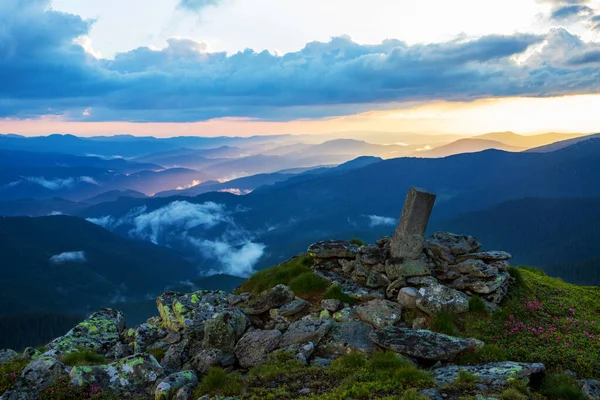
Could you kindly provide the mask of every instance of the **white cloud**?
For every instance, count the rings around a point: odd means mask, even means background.
[[[244,195],[252,192],[252,190],[235,188],[228,188],[224,189],[221,189],[217,191],[222,192],[230,193],[236,195]]]
[[[393,226],[397,224],[397,220],[393,218],[375,215],[368,215],[369,221],[369,225],[370,227],[381,226]]]
[[[52,256],[49,261],[54,264],[77,263],[86,263],[86,257],[84,251],[72,251],[70,252],[65,252]]]
[[[249,276],[253,271],[253,267],[262,256],[266,247],[264,244],[250,242],[240,245],[235,245],[226,241],[210,240],[192,240],[198,248],[206,257],[218,260],[223,267],[218,271],[214,270],[210,273],[224,273],[237,276]]]

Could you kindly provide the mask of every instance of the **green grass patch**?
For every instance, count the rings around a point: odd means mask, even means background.
[[[470,312],[477,314],[484,314],[488,313],[488,309],[485,303],[479,296],[475,295],[474,294],[469,301],[469,308]]]
[[[331,285],[323,295],[323,299],[335,299],[339,300],[343,303],[353,305],[358,301],[355,298],[343,292],[341,288],[337,285]]]
[[[584,400],[587,398],[578,386],[573,377],[565,374],[553,374],[547,376],[544,380],[542,387],[542,394],[551,399],[570,400]]]
[[[323,293],[330,286],[331,282],[323,277],[316,275],[313,271],[309,271],[301,274],[290,281],[289,284],[290,289],[299,297],[307,296],[316,295]]]
[[[241,379],[239,375],[235,373],[229,373],[220,368],[211,368],[208,372],[202,379],[197,388],[195,389],[193,398],[198,398],[204,395],[211,395],[234,396],[242,392],[243,387],[241,383]]]
[[[62,357],[60,361],[64,364],[70,366],[81,366],[102,365],[108,363],[105,357],[97,353],[94,350],[82,348],[75,351],[66,354]]]
[[[599,378],[600,374],[600,328],[600,288],[573,285],[547,276],[537,270],[511,267],[511,274],[517,281],[502,306],[502,310],[494,313],[488,318],[470,314],[464,318],[462,336],[477,338],[488,344],[493,343],[497,348],[493,353],[499,355],[498,348],[504,350],[504,360],[524,362],[543,362],[550,372],[561,372],[567,369],[572,370],[582,377]]]
[[[521,392],[514,388],[508,388],[501,393],[499,397],[499,400],[528,400],[528,396],[522,393]]]
[[[279,284],[289,285],[292,280],[302,274],[312,271],[311,267],[313,263],[313,258],[307,255],[299,256],[279,265],[263,270],[257,272],[242,284],[237,292],[241,293],[245,292],[249,292],[257,294],[274,287]]]
[[[462,365],[485,363],[504,361],[508,360],[508,356],[506,350],[500,347],[493,344],[487,344],[482,348],[477,350],[466,354],[460,358],[458,363]]]
[[[353,238],[349,240],[349,243],[352,244],[356,245],[361,246],[365,245],[366,243],[361,240],[362,239],[357,238]]]
[[[30,361],[26,360],[21,357],[19,357],[1,365],[0,366],[0,395],[13,386],[17,381],[24,368],[28,365]]]
[[[449,311],[442,311],[434,317],[432,322],[431,329],[433,331],[447,335],[456,336],[457,334],[456,320],[457,318],[455,314]]]
[[[40,400],[118,400],[118,397],[112,394],[105,393],[101,387],[86,383],[79,385],[73,385],[69,376],[61,376],[49,386],[42,390],[37,398]]]

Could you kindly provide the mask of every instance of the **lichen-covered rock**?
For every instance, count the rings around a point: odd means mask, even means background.
[[[171,400],[178,392],[182,388],[189,385],[194,386],[198,385],[198,379],[195,372],[191,371],[181,371],[170,375],[163,379],[156,387],[154,396],[155,400]]]
[[[0,350],[0,365],[1,365],[10,361],[20,356],[19,355],[19,354],[15,351],[11,349],[4,349]]]
[[[337,299],[326,299],[321,301],[321,307],[326,310],[332,313],[336,312],[341,306],[341,301]]]
[[[475,339],[470,339],[458,338],[425,330],[416,330],[391,326],[376,330],[369,335],[373,342],[384,348],[394,351],[398,353],[419,359],[428,360],[440,361],[452,360],[463,354],[477,349],[483,347],[483,342]]]
[[[167,292],[158,297],[156,301],[158,310],[162,320],[163,327],[173,331],[194,330],[202,330],[204,321],[213,317],[215,313],[222,312],[229,307],[229,295],[222,291],[214,291],[203,290],[188,294],[184,294],[175,292]]]
[[[213,367],[221,367],[226,368],[234,365],[238,361],[233,353],[227,353],[217,349],[202,349],[201,351],[194,355],[189,366],[200,374],[205,374]]]
[[[328,319],[321,319],[317,320],[309,319],[302,319],[291,324],[288,329],[283,335],[279,343],[279,347],[284,347],[296,344],[302,344],[310,342],[314,343],[316,345],[329,331],[333,323]]]
[[[13,389],[6,391],[0,398],[3,400],[22,400],[37,399],[39,393],[53,383],[59,378],[67,375],[67,367],[53,357],[47,356],[41,356],[25,367],[16,385]]]
[[[453,256],[457,256],[470,253],[473,253],[477,251],[481,248],[481,244],[473,237],[468,235],[459,235],[447,232],[437,232],[426,240],[425,247],[433,252],[438,257],[445,259],[447,251]],[[451,259],[447,262],[452,263]]]
[[[470,275],[476,277],[482,277],[487,278],[495,276],[499,273],[498,269],[492,265],[487,264],[481,260],[476,259],[474,260],[466,260],[454,266],[449,267],[454,269],[462,274]]]
[[[428,287],[422,288],[419,291],[419,295],[416,301],[417,307],[429,315],[434,316],[443,311],[448,311],[457,314],[464,313],[469,311],[469,301],[467,296],[463,293],[456,290],[440,284],[435,284]]]
[[[530,378],[535,375],[542,374],[545,369],[544,364],[538,363],[521,363],[506,361],[508,362],[496,362],[482,365],[466,366],[450,366],[436,369],[432,371],[433,378],[439,386],[453,383],[458,377],[460,371],[464,371],[476,376],[480,379],[482,384],[494,386],[494,389],[500,389],[504,386],[507,386],[512,380],[526,378]]]
[[[403,307],[409,309],[417,309],[417,301],[419,297],[419,293],[416,288],[409,287],[405,287],[399,291],[397,299],[399,304]]]
[[[280,342],[282,334],[277,330],[255,330],[246,333],[238,342],[235,347],[235,352],[240,364],[243,368],[247,368],[258,365],[265,362],[269,353],[277,348]]]
[[[334,313],[333,312],[332,318],[337,322],[348,322],[356,320],[355,309],[352,307],[346,307],[341,310]]]
[[[295,315],[303,311],[310,306],[307,301],[300,299],[294,300],[284,305],[279,308],[279,315],[286,317]]]
[[[376,299],[360,305],[355,310],[357,316],[363,321],[372,325],[377,329],[397,324],[401,320],[402,310],[402,306],[398,303],[387,300],[378,300]]]
[[[359,352],[367,354],[377,351],[377,347],[369,337],[369,334],[374,331],[372,326],[361,321],[352,321],[350,322],[339,322],[334,323],[326,336],[322,339],[317,347],[316,354],[324,358],[339,357],[354,352]]]
[[[510,276],[508,273],[503,273],[491,278],[479,278],[467,275],[462,276],[451,283],[450,286],[461,291],[468,290],[480,294],[489,294],[494,292],[506,285]]]
[[[460,263],[465,260],[480,260],[488,262],[502,261],[511,259],[512,255],[504,251],[487,251],[485,252],[471,253],[462,255],[456,258],[456,262]]]
[[[125,328],[125,317],[120,311],[111,309],[102,309],[78,324],[63,336],[55,339],[47,346],[49,351],[45,354],[52,355],[59,355],[75,351],[79,348],[89,348],[101,354],[105,354],[119,339],[121,334]]]
[[[406,287],[406,280],[402,277],[395,280],[387,286],[385,294],[386,298],[391,299],[397,299],[398,294],[400,290],[404,287]]]
[[[128,342],[133,344],[134,353],[142,353],[146,351],[147,347],[163,338],[167,335],[167,332],[159,326],[155,324],[146,322],[126,331],[126,338]]]
[[[399,260],[391,259],[386,261],[385,269],[387,277],[391,280],[395,280],[401,277],[407,278],[417,276],[424,276],[431,275],[431,270],[425,261],[421,259],[413,260]]]
[[[385,262],[386,256],[385,251],[381,248],[376,245],[366,245],[359,248],[360,255],[359,258],[361,262],[365,264],[372,265],[381,264]]]
[[[319,242],[312,245],[308,248],[308,254],[313,257],[321,259],[336,258],[343,258],[354,259],[358,253],[360,247],[345,241],[335,240],[330,240],[328,241]]]
[[[38,358],[43,354],[38,350],[36,349],[31,347],[27,347],[23,352],[21,356],[23,359],[32,361],[33,360]]]
[[[590,400],[600,400],[600,384],[598,380],[592,379],[585,379],[580,381],[581,389],[585,396]]]
[[[378,272],[374,270],[371,270],[368,275],[366,283],[366,286],[370,288],[379,288],[386,287],[390,284],[390,280],[387,277],[387,276],[382,273]]]
[[[152,396],[155,383],[161,379],[164,375],[164,370],[152,355],[144,353],[127,357],[111,364],[95,366],[76,366],[71,370],[70,375],[73,384],[82,384],[87,383],[102,387],[104,392],[120,396],[119,398],[131,398],[137,396],[144,396],[148,397]]]
[[[421,276],[417,277],[412,277],[407,279],[407,284],[411,286],[418,287],[424,287],[433,285],[438,283],[438,281],[435,277],[431,276]]]
[[[225,351],[232,352],[236,342],[243,334],[247,327],[247,317],[238,309],[224,311],[217,314],[213,318],[209,319],[204,322],[204,337],[202,343],[205,348],[216,348]]]
[[[188,384],[177,391],[177,393],[173,399],[174,400],[196,400],[193,396],[194,390],[197,385]]]
[[[244,309],[244,313],[251,315],[258,315],[268,311],[274,308],[278,308],[294,300],[296,295],[286,286],[281,284],[274,287],[267,292],[260,295],[256,300],[252,302]]]

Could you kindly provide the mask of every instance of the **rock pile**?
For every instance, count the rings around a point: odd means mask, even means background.
[[[342,241],[327,241],[314,244],[307,250],[314,259],[314,269],[320,275],[339,284],[343,291],[365,298],[378,299],[388,299],[400,303],[404,308],[418,309],[427,314],[433,316],[444,310],[461,313],[469,310],[469,296],[476,295],[486,301],[491,308],[499,304],[507,293],[510,282],[510,276],[507,272],[511,255],[503,251],[480,251],[482,246],[475,238],[465,235],[457,235],[446,232],[439,232],[425,240],[424,247],[420,255],[414,259],[393,258],[390,251],[391,237],[379,239],[376,244],[360,246]]]

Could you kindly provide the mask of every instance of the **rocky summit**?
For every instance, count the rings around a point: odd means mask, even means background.
[[[307,252],[269,270],[258,272],[233,293],[205,290],[189,293],[166,292],[157,298],[158,315],[137,326],[127,328],[123,314],[117,310],[105,309],[98,311],[41,349],[28,349],[22,354],[9,350],[0,351],[2,368],[17,364],[20,368],[3,388],[2,400],[53,399],[185,399],[259,398],[356,399],[380,398],[417,399],[478,399],[577,398],[573,397],[546,397],[536,392],[548,371],[544,363],[497,360],[489,352],[495,345],[453,330],[457,320],[473,314],[478,319],[500,309],[518,280],[509,273],[510,254],[503,251],[482,251],[482,245],[472,236],[439,232],[423,241],[421,252],[412,258],[393,258],[391,250],[392,238],[385,237],[372,244],[360,244],[356,241],[325,241],[311,245]],[[588,378],[579,380],[578,392],[590,399],[600,399],[597,380]],[[344,380],[349,376],[354,380],[370,382],[359,389]]]

